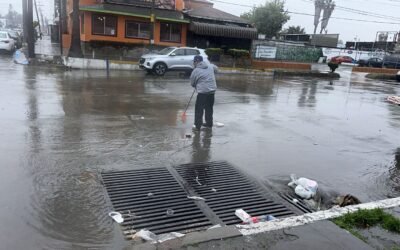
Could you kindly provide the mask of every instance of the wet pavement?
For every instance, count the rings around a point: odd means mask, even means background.
[[[274,79],[261,76],[218,76],[219,90],[216,95],[215,120],[226,125],[222,128],[214,128],[212,132],[204,132],[188,140],[184,135],[191,132],[193,113],[193,102],[189,110],[186,124],[181,121],[180,115],[192,92],[188,79],[171,75],[161,78],[147,76],[141,72],[112,72],[109,77],[103,71],[63,71],[58,69],[26,67],[13,64],[10,55],[0,55],[0,76],[2,88],[0,95],[0,156],[2,160],[0,171],[0,241],[3,249],[84,249],[88,248],[119,249],[130,245],[123,240],[119,226],[114,224],[107,215],[111,208],[104,194],[104,190],[99,181],[100,171],[158,167],[203,161],[226,160],[253,176],[274,181],[278,185],[285,185],[291,173],[315,179],[323,186],[342,193],[351,193],[365,202],[400,195],[400,107],[385,102],[386,95],[400,95],[400,86],[392,82],[365,80],[362,74],[352,75],[347,67],[338,69],[343,78],[334,81],[305,78]]]

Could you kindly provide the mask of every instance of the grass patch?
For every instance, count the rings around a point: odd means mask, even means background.
[[[362,236],[357,233],[358,235],[355,234],[354,228],[366,228],[373,227],[378,225],[387,230],[391,232],[398,233],[400,234],[400,219],[397,218],[381,209],[374,209],[372,210],[360,210],[354,213],[349,213],[345,215],[333,220],[334,223],[340,227],[349,231],[358,237]]]

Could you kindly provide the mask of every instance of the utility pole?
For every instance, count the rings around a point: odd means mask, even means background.
[[[32,1],[34,0],[26,0],[27,2],[27,11],[25,21],[25,25],[27,30],[27,34],[28,54],[28,58],[35,58],[35,40],[34,36],[33,17],[33,5]]]
[[[154,44],[154,40],[155,24],[155,16],[154,12],[155,6],[155,0],[152,0],[151,10],[151,14],[150,19],[151,25],[150,42],[151,45]]]
[[[63,36],[62,38],[63,30],[63,13],[62,15],[63,7],[62,8],[63,1],[61,0],[56,0],[54,1],[58,1],[58,20],[59,18],[58,27],[59,35],[60,51],[60,55],[63,55]]]
[[[27,30],[27,24],[26,26],[27,22],[27,0],[22,0],[23,19],[23,24],[22,22],[23,28],[23,42],[26,43],[27,43],[27,36],[28,38]]]

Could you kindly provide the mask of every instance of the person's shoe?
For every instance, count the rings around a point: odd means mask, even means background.
[[[193,125],[192,130],[194,132],[200,132],[200,127],[195,127],[197,126]]]
[[[206,128],[210,128],[210,130],[213,126],[214,125],[210,125],[206,123],[203,123],[202,126]]]

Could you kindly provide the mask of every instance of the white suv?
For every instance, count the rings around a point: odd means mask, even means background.
[[[11,37],[9,33],[5,31],[0,31],[0,50],[5,50],[11,52],[13,52],[14,51],[16,47],[15,40]]]
[[[139,63],[140,68],[144,69],[149,72],[153,72],[157,75],[161,76],[165,74],[169,70],[175,70],[192,71],[194,67],[193,62],[194,56],[199,55],[204,57],[204,61],[208,61],[208,57],[203,49],[194,48],[188,47],[168,47],[156,53],[143,55],[140,60]]]

